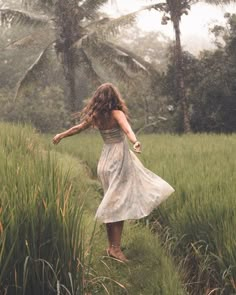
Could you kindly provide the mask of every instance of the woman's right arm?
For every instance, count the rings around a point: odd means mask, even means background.
[[[127,119],[125,115],[122,111],[118,110],[114,110],[113,109],[112,114],[114,118],[127,136],[128,138],[134,146],[133,145],[135,152],[140,153],[141,151],[141,145],[139,141],[137,139]]]
[[[71,136],[80,132],[83,130],[87,129],[91,124],[90,122],[85,121],[81,123],[77,125],[76,125],[65,131],[56,135],[52,140],[54,144],[58,144],[63,138]]]

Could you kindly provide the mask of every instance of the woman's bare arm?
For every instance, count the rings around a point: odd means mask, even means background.
[[[85,121],[81,123],[77,125],[76,125],[65,131],[56,135],[53,139],[53,142],[54,144],[58,144],[61,140],[62,139],[66,137],[72,136],[88,128],[91,124],[91,123]]]
[[[127,136],[130,141],[134,144],[134,148],[136,152],[141,152],[141,145],[138,141],[125,115],[122,111],[118,110],[113,110],[112,113],[114,118]]]

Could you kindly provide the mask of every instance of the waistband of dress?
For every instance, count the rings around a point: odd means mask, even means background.
[[[124,140],[124,134],[122,130],[120,129],[113,129],[109,130],[100,130],[101,135],[105,143],[112,144],[112,143],[116,143],[120,142]]]
[[[103,138],[105,144],[110,144],[119,143],[123,141],[124,141],[124,137],[121,137],[117,138]]]

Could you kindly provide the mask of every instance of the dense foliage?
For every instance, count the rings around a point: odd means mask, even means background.
[[[235,53],[236,33],[236,15],[225,15],[228,17],[227,28],[217,26],[211,31],[215,34],[217,49],[214,51],[202,51],[198,59],[187,52],[184,53],[184,60],[185,70],[184,74],[187,92],[188,103],[190,106],[191,126],[193,131],[198,132],[236,132],[236,90],[235,86],[236,78],[236,57]],[[165,94],[172,98],[175,98],[174,94],[176,87],[174,83],[175,68],[172,61],[168,67],[167,73],[164,78],[163,90]],[[176,131],[183,131],[182,121],[178,120],[179,124],[176,124]],[[177,109],[180,102],[172,101]],[[179,116],[182,115],[180,110]]]

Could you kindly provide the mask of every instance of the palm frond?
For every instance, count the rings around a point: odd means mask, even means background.
[[[38,57],[35,61],[26,71],[24,75],[20,81],[18,82],[17,89],[15,96],[16,99],[22,92],[25,87],[26,86],[33,82],[35,82],[41,74],[41,72],[48,63],[48,51],[51,46],[55,41],[53,41],[48,44],[46,48],[43,49],[40,53]]]
[[[113,60],[122,65],[125,69],[127,71],[131,73],[138,74],[140,73],[145,75],[149,73],[147,69],[143,63],[137,60],[131,52],[128,53],[124,51],[122,47],[117,46],[114,44],[110,42],[102,42],[101,41],[100,46],[102,46],[102,50]]]
[[[223,6],[225,4],[229,4],[233,2],[236,2],[236,0],[205,0],[206,3],[218,5],[222,4]]]
[[[5,48],[16,48],[14,47],[22,48],[29,47],[27,46],[32,45],[33,42],[34,44],[34,34],[29,34],[31,35],[24,36],[24,37],[13,41],[8,44],[7,45]]]
[[[107,2],[107,0],[85,0],[79,7],[79,18],[81,19],[85,18],[90,19],[95,19],[93,18],[97,15],[96,13],[99,8]]]
[[[134,60],[136,64],[140,65],[143,68],[145,68],[145,72],[149,72],[151,76],[157,74],[157,72],[155,68],[150,63],[146,61],[141,57],[137,55],[133,52],[117,44],[114,44],[110,42],[106,42],[108,45],[113,46],[118,50],[124,54],[125,54]]]
[[[137,12],[133,12],[135,13],[130,13],[119,17],[114,19],[111,19],[108,21],[103,25],[98,26],[97,29],[95,29],[96,34],[101,38],[105,39],[110,35],[115,35],[119,33],[120,33],[120,29],[126,27],[126,26],[130,26],[135,23],[137,14]]]
[[[108,73],[110,73],[118,80],[129,85],[133,85],[135,81],[134,81],[133,77],[130,76],[119,63],[106,59],[104,56],[99,58],[100,64],[101,65],[102,65],[107,72]]]
[[[139,9],[139,11],[148,10],[154,9],[157,10],[162,11],[166,9],[166,6],[168,1],[166,1],[166,2],[150,4],[149,5],[141,6],[143,7]]]
[[[57,0],[34,0],[36,1],[28,0],[21,0],[22,6],[26,8],[30,7],[31,6],[36,4],[37,5],[41,5],[49,7],[54,7],[55,4]]]
[[[50,42],[51,36],[50,32],[40,29],[38,30],[34,30],[34,32],[18,39],[16,40],[11,41],[5,48],[11,48],[9,49],[16,48],[20,48],[35,47],[42,46],[42,44]]]
[[[103,17],[103,18],[98,20],[92,21],[88,24],[85,27],[84,25],[84,29],[89,29],[90,31],[94,31],[94,30],[99,28],[99,27],[104,25],[111,20],[109,17]]]
[[[114,35],[121,32],[119,31],[124,27],[132,25],[135,23],[137,15],[141,12],[145,10],[155,9],[158,10],[164,10],[166,6],[166,3],[161,3],[157,4],[154,4],[146,6],[141,7],[139,10],[126,14],[114,19],[110,19],[106,18],[104,22],[103,18],[99,23],[98,21],[96,26],[95,27],[96,23],[95,21],[93,26],[94,30],[98,36],[106,39],[110,34]],[[89,28],[90,26],[91,25],[86,26]],[[101,22],[103,21],[104,23]]]
[[[132,63],[132,67],[130,64],[128,69],[127,62],[125,63],[121,56],[125,57],[123,54],[111,46],[110,46],[104,42],[94,42],[90,40],[89,44],[86,44],[84,50],[89,58],[91,60],[105,70],[105,72],[119,80],[128,84],[132,85],[136,82],[134,78],[135,74],[137,77],[137,71],[134,75],[134,72],[129,69],[136,67],[135,62]]]
[[[131,77],[120,63],[116,61],[104,51],[104,48],[101,43],[95,43],[91,44],[92,42],[90,41],[90,46],[86,46],[84,50],[89,59],[96,65],[97,65],[97,68],[108,76],[114,77],[120,81],[132,85],[134,81],[135,80]]]
[[[79,48],[78,47],[75,53],[76,64],[78,69],[82,68],[83,69],[86,76],[87,77],[88,77],[94,86],[99,86],[97,85],[101,84],[101,80],[94,67],[91,61],[82,47]]]
[[[0,9],[0,20],[1,26],[5,26],[12,25],[10,26],[17,25],[44,26],[48,24],[49,24],[49,19],[45,16],[40,17],[27,12],[21,10],[7,9]]]

